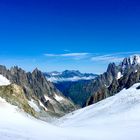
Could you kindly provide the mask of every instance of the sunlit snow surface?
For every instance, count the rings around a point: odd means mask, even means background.
[[[94,105],[76,111],[72,113],[67,115],[56,122],[56,125],[52,125],[48,123],[40,121],[28,116],[20,111],[15,107],[9,104],[2,99],[0,99],[0,140],[125,140],[140,140],[140,90],[135,90],[140,84],[136,84],[128,90],[123,90],[119,93],[112,97],[106,99]]]
[[[7,78],[0,74],[0,86],[9,85],[10,83],[10,82]]]

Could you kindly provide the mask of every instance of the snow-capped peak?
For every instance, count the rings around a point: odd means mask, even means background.
[[[127,58],[124,59],[123,62],[124,65],[137,65],[138,64],[139,66],[140,62],[140,55],[134,55],[132,56],[131,56]]]
[[[124,59],[120,64],[121,68],[124,69],[137,66],[140,66],[140,55],[132,55],[132,56],[125,58]]]

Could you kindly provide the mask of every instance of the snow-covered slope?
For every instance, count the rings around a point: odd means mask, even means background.
[[[53,134],[54,132],[52,131],[55,131],[57,135],[57,127],[53,126],[49,124],[36,119],[31,117],[24,113],[20,111],[19,110],[18,108],[12,105],[11,105],[4,100],[5,99],[0,98],[0,139],[3,140],[40,140],[46,139],[46,135],[48,140],[54,137],[54,139],[56,138]]]
[[[86,135],[89,135],[89,139],[93,138],[91,139],[115,140],[119,139],[120,140],[127,139],[127,140],[131,139],[138,140],[140,139],[140,132],[139,134],[140,126],[140,89],[137,89],[138,86],[140,86],[140,83],[133,85],[132,87],[128,89],[124,89],[120,92],[114,96],[108,98],[102,101],[90,106],[83,109],[81,109],[63,117],[60,121],[61,126],[66,127],[70,127],[82,129],[80,128],[91,129],[92,129],[92,133]]]
[[[0,75],[0,86],[9,85],[10,83],[10,81],[2,75]]]
[[[117,121],[120,122],[126,123],[125,122],[129,123],[129,121],[140,120],[140,89],[137,89],[138,86],[140,86],[140,83],[137,83],[130,88],[126,90],[127,89],[124,89],[120,92],[114,96],[108,98],[97,103],[87,107],[83,109],[81,109],[63,117],[64,120],[68,120],[66,121],[64,121],[63,126],[81,126],[81,124],[84,125],[92,125],[105,123],[109,123],[109,124],[117,122]]]
[[[33,118],[29,117],[21,112],[18,111],[17,108],[9,104],[2,99],[0,99],[0,139],[5,140],[44,140],[48,139],[53,140],[111,140],[140,140],[140,135],[139,131],[140,129],[140,90],[136,89],[140,84],[140,83],[133,85],[129,90],[124,89],[119,93],[96,104],[90,106],[83,109],[78,110],[60,119],[56,126],[37,120]]]
[[[78,134],[75,133],[75,129],[73,128],[67,129],[57,126],[52,125],[48,123],[38,120],[22,112],[16,107],[6,102],[4,99],[0,98],[0,140],[47,140],[70,140],[83,140],[82,136]]]

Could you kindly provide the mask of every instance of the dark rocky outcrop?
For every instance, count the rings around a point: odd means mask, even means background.
[[[55,113],[58,115],[64,115],[64,114],[72,111],[75,110],[75,106],[72,101],[69,100],[61,94],[61,92],[55,88],[55,87],[51,82],[47,81],[43,73],[37,69],[35,69],[32,73],[30,72],[26,72],[20,68],[16,67],[18,66],[13,67],[9,70],[4,66],[0,66],[0,74],[4,76],[8,79],[9,79],[12,84],[15,84],[19,86],[23,89],[25,95],[28,100],[34,99],[41,103],[46,107],[48,112],[53,112],[55,115]],[[60,96],[62,99],[60,103],[59,99],[58,101],[55,96]]]
[[[90,83],[91,89],[93,89],[91,95],[88,100],[87,99],[86,105],[90,105],[106,98],[112,96],[120,91],[125,88],[129,88],[134,84],[138,82],[140,82],[140,57],[138,56],[134,56],[131,58],[126,58],[117,66],[113,63],[108,66],[107,72],[106,72],[98,77],[95,81]],[[119,75],[117,74],[121,74],[121,76]],[[93,84],[94,83],[96,84]]]

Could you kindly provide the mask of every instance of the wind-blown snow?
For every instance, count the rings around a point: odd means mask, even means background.
[[[0,86],[9,85],[10,83],[10,82],[7,78],[2,75],[0,75]]]
[[[98,103],[85,108],[81,109],[69,114],[62,118],[57,122],[57,126],[52,125],[33,118],[29,117],[21,112],[18,111],[16,107],[9,104],[1,99],[0,102],[0,139],[5,140],[45,140],[47,139],[52,140],[110,140],[140,140],[140,132],[139,134],[140,128],[140,90],[136,89],[140,84],[136,84],[127,90],[125,89],[119,93]]]

